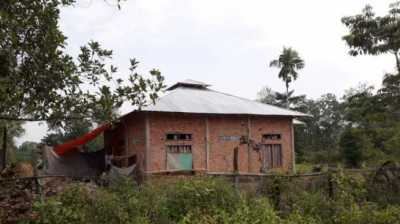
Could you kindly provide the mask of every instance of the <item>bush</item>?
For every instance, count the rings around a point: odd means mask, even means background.
[[[55,223],[62,224],[76,224],[87,223],[88,219],[88,215],[86,211],[91,203],[89,197],[88,190],[80,185],[77,185],[72,187],[63,193],[59,196],[55,198],[51,198],[44,202],[38,202],[34,205],[34,209],[39,213],[39,218],[36,223],[49,224]]]
[[[372,204],[368,204],[363,206],[361,206],[354,204],[351,208],[345,211],[338,216],[335,223],[348,224],[362,224],[366,223],[371,224],[400,224],[400,206],[395,206],[397,207],[392,206],[385,208],[381,209]]]
[[[381,205],[369,200],[365,180],[359,177],[348,176],[340,172],[331,173],[316,181],[318,187],[308,187],[298,179],[283,177],[278,177],[266,179],[261,188],[258,196],[243,194],[233,188],[232,184],[217,178],[193,178],[177,181],[173,183],[163,182],[158,184],[150,183],[138,186],[128,179],[122,179],[109,187],[98,187],[78,185],[74,185],[60,195],[35,204],[35,210],[38,214],[38,219],[33,223],[73,223],[81,223],[98,224],[115,223],[128,224],[145,223],[214,224],[226,223],[247,224],[259,223],[280,224],[359,224],[370,223],[374,224],[399,223],[400,217],[400,206],[396,204],[389,206]],[[333,186],[334,191],[328,194],[330,185]]]
[[[196,178],[191,180],[181,180],[174,184],[166,187],[166,197],[165,206],[167,210],[168,217],[172,220],[176,221],[181,219],[186,214],[194,210],[199,210],[206,214],[212,214],[219,209],[222,209],[230,214],[236,209],[235,207],[242,198],[230,183],[214,178]]]

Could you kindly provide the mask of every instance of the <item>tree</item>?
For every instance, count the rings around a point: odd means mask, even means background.
[[[265,85],[257,94],[257,101],[263,103],[273,105],[278,105],[278,103],[276,97],[276,92],[271,89],[270,87],[266,86]]]
[[[69,140],[74,139],[83,135],[91,131],[95,126],[91,120],[87,119],[77,121],[73,120],[68,121],[62,128],[57,127],[52,129],[54,131],[46,135],[41,141],[44,144],[50,146],[55,146],[64,143]],[[103,149],[104,145],[103,136],[99,134],[99,136],[82,146],[82,151],[91,152],[97,151]]]
[[[47,0],[37,1],[3,0],[0,5],[0,119],[7,121],[36,121],[40,120],[49,121],[55,126],[63,126],[67,120],[80,119],[86,118],[104,122],[114,120],[113,112],[125,102],[129,102],[139,107],[155,101],[159,93],[164,87],[164,78],[158,70],[152,70],[148,77],[138,74],[136,70],[138,63],[135,59],[131,59],[130,74],[126,75],[118,74],[118,69],[110,63],[113,51],[102,49],[99,43],[92,41],[82,47],[77,59],[65,52],[67,37],[59,30],[59,8],[73,5],[74,0]],[[7,129],[3,126],[6,134]]]
[[[306,124],[304,125],[295,126],[295,146],[296,150],[299,154],[299,160],[305,160],[318,163],[323,162],[334,162],[337,160],[339,153],[338,140],[344,126],[342,111],[342,105],[334,94],[326,94],[315,100],[309,99],[305,99],[302,103],[297,106],[302,112],[312,115],[313,116],[300,119]]]
[[[0,147],[5,148],[4,145],[8,146],[7,151],[5,150],[1,150],[0,153],[1,153],[0,158],[0,166],[1,164],[0,170],[5,167],[7,162],[7,158],[6,154],[12,152],[17,148],[14,142],[15,138],[19,137],[24,133],[24,129],[22,127],[22,122],[16,122],[4,121],[0,120],[0,127],[4,127],[0,131],[1,136],[0,139]]]
[[[348,127],[343,133],[340,138],[340,144],[343,154],[344,159],[346,164],[351,167],[360,167],[361,163],[366,159],[370,158],[369,153],[370,148],[371,150],[371,144],[368,138],[360,129]]]
[[[33,160],[35,157],[35,152],[36,154],[39,150],[39,143],[30,141],[25,141],[17,148],[15,152],[16,156],[16,161],[28,161],[33,162]]]
[[[385,74],[383,81],[383,86],[378,92],[378,93],[381,97],[383,102],[382,102],[386,107],[389,112],[393,115],[393,119],[395,119],[399,120],[400,116],[400,75]]]
[[[400,73],[400,18],[400,2],[396,2],[390,5],[388,14],[384,16],[376,16],[371,6],[367,5],[363,10],[361,14],[345,17],[342,18],[342,23],[349,29],[349,33],[342,37],[350,48],[349,55],[356,56],[362,54],[377,55],[389,53],[395,56],[397,72]]]
[[[286,93],[282,93],[276,92],[276,97],[277,105],[282,107],[286,107],[289,109],[297,110],[301,110],[302,104],[306,99],[306,96],[304,95],[294,95],[294,90],[293,90]]]
[[[281,107],[287,107],[289,104],[288,108],[296,110],[301,110],[302,104],[303,103],[305,99],[305,95],[297,95],[299,96],[294,95],[294,90],[290,91],[287,93],[281,93],[274,91],[270,88],[266,86],[257,93],[257,101],[267,104],[273,105]]]
[[[296,51],[291,48],[286,48],[284,47],[282,52],[278,59],[270,61],[270,67],[275,67],[280,68],[280,70],[278,76],[285,82],[286,90],[286,96],[289,96],[289,86],[291,82],[296,80],[298,76],[298,75],[297,71],[303,69],[305,65],[304,61],[299,56],[297,51]],[[286,107],[289,107],[289,102],[287,98],[286,103]]]
[[[158,70],[152,70],[150,74],[151,78],[146,78],[135,71],[138,65],[136,59],[131,60],[130,74],[127,80],[121,79],[122,74],[118,74],[118,69],[110,63],[113,51],[102,49],[99,43],[92,41],[85,46],[81,47],[81,51],[76,60],[70,55],[65,52],[66,38],[59,29],[59,7],[72,5],[74,0],[55,0],[31,1],[5,0],[0,3],[0,103],[0,118],[4,120],[66,120],[66,116],[72,112],[83,117],[93,117],[99,110],[105,112],[104,116],[111,116],[110,112],[120,105],[125,101],[129,101],[135,105],[142,106],[148,102],[153,101],[157,98],[157,94],[163,87],[163,78]]]

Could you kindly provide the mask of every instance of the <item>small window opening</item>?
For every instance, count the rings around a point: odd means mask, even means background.
[[[192,151],[192,146],[190,145],[168,145],[167,148],[167,152],[170,153],[191,153]]]
[[[170,134],[166,134],[166,140],[185,140],[187,141],[192,140],[192,134],[188,134],[174,133],[168,133]]]
[[[222,141],[240,141],[241,137],[242,136],[219,136],[219,140]]]
[[[262,136],[263,140],[280,140],[281,138],[281,134],[265,134]]]

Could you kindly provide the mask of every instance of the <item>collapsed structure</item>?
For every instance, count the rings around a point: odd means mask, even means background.
[[[186,80],[169,87],[166,95],[157,100],[155,104],[131,112],[120,118],[118,122],[104,132],[104,138],[106,157],[109,165],[120,172],[127,174],[134,172],[141,175],[147,175],[157,173],[180,171],[204,172],[209,174],[238,173],[256,174],[268,172],[277,169],[285,171],[290,171],[294,169],[294,143],[293,120],[297,117],[308,116],[302,113],[277,107],[219,92],[209,89],[209,85],[201,82],[190,80]]]

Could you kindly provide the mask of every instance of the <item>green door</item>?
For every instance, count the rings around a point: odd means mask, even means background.
[[[170,170],[192,170],[192,153],[167,153],[167,169]]]
[[[180,153],[180,166],[181,170],[192,170],[192,153]]]

